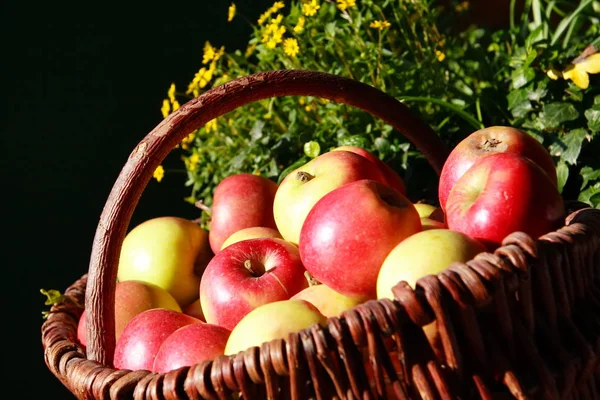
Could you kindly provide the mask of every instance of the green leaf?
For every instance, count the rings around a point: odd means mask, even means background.
[[[588,122],[588,127],[594,132],[600,132],[600,104],[595,104],[584,112],[586,118]],[[595,97],[600,97],[599,95]]]
[[[305,143],[304,144],[303,149],[305,155],[311,158],[313,158],[317,157],[320,153],[320,146],[318,142],[314,141],[310,141]]]
[[[587,134],[586,130],[581,128],[570,131],[561,138],[557,138],[550,148],[550,153],[554,156],[558,156],[566,162],[572,165],[576,164],[580,153],[583,141]]]
[[[525,68],[520,68],[513,71],[511,75],[512,82],[512,86],[514,89],[518,89],[524,86],[528,83],[535,78],[535,70],[528,67],[523,67]]]
[[[585,166],[587,167],[583,167],[580,171],[580,174],[583,180],[581,185],[580,190],[584,189],[588,184],[591,181],[595,181],[600,180],[600,170],[595,170],[589,166]]]
[[[578,200],[586,203],[595,208],[600,208],[600,182],[579,193]]]
[[[569,169],[565,162],[562,161],[562,160],[558,162],[556,170],[557,174],[557,185],[560,192],[562,193],[563,188],[567,181],[569,176]]]
[[[575,120],[579,117],[579,112],[572,103],[564,102],[555,102],[551,103],[543,104],[543,110],[540,114],[540,120],[545,128],[558,128],[563,122]]]

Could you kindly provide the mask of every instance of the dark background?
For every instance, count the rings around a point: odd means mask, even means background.
[[[2,86],[2,105],[0,113],[1,191],[3,217],[3,263],[2,296],[3,310],[9,314],[2,319],[4,384],[0,396],[5,398],[8,389],[18,390],[19,398],[69,399],[74,398],[49,371],[44,362],[40,331],[45,298],[39,289],[65,289],[87,271],[92,241],[103,206],[118,174],[135,145],[162,120],[160,108],[172,81],[183,89],[201,66],[203,44],[207,39],[215,46],[225,45],[227,50],[245,49],[251,30],[248,20],[254,22],[273,1],[236,2],[239,14],[233,22],[227,23],[228,0],[206,0],[148,3],[137,6],[129,3],[33,2],[14,0],[2,3],[0,15]],[[150,182],[136,210],[131,224],[159,215],[197,216],[196,209],[182,200],[189,192],[184,186],[184,176],[167,175],[161,183]]]

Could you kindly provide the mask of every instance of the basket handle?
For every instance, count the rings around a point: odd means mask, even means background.
[[[114,299],[120,250],[135,208],[154,171],[174,147],[190,133],[203,126],[209,121],[244,105],[267,98],[286,96],[314,96],[353,106],[378,117],[398,130],[422,152],[438,175],[449,152],[448,148],[430,127],[412,113],[409,108],[393,97],[373,87],[358,81],[327,73],[301,70],[278,70],[258,73],[235,79],[205,92],[187,103],[159,123],[133,150],[116,180],[103,209],[93,242],[85,298],[85,308],[87,312],[87,358],[105,365],[112,365],[115,344],[114,325]]]

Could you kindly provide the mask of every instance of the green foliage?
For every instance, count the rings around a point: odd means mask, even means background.
[[[72,298],[63,294],[59,291],[54,289],[47,290],[43,289],[40,289],[40,293],[46,296],[45,305],[48,306],[52,306],[58,303],[64,302],[65,301],[69,301],[77,305],[77,302]],[[50,314],[50,311],[42,311],[42,315],[44,319],[47,319]]]
[[[591,149],[597,145],[600,126],[599,79],[589,64],[599,61],[593,45],[600,42],[600,24],[595,13],[600,3],[587,0],[575,2],[528,0],[523,15],[511,15],[511,26],[504,29],[492,30],[473,25],[458,31],[456,21],[468,15],[468,2],[453,3],[451,9],[443,9],[437,1],[374,0],[297,1],[276,2],[255,24],[246,49],[229,52],[205,43],[203,65],[185,91],[176,90],[173,84],[162,108],[165,116],[183,102],[231,79],[266,70],[287,69],[319,70],[351,78],[370,84],[401,100],[432,127],[450,147],[478,128],[495,125],[509,125],[527,132],[546,146],[556,163],[562,196],[588,202],[597,207],[600,203],[599,158]],[[310,97],[286,97],[261,101],[239,108],[199,129],[182,142],[178,152],[185,164],[191,193],[187,201],[194,203],[199,200],[210,207],[214,188],[225,176],[241,172],[260,174],[279,182],[292,169],[333,147],[351,144],[367,149],[388,163],[404,177],[411,199],[437,200],[437,178],[415,147],[388,125],[366,113],[348,106]]]

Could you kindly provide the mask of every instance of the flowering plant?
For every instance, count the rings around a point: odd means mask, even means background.
[[[600,69],[600,25],[598,15],[600,2],[589,0],[574,2],[525,0],[522,14],[517,15],[515,0],[511,0],[510,27],[489,30],[473,24],[457,30],[457,22],[469,14],[469,2],[418,0],[293,0],[276,2],[255,21],[247,48],[230,51],[208,42],[204,44],[202,65],[187,85],[172,83],[161,110],[165,117],[185,102],[206,90],[235,78],[266,70],[297,69],[324,71],[365,82],[403,101],[434,129],[450,147],[478,128],[493,125],[510,125],[531,134],[548,148],[556,163],[560,188],[564,196],[585,201],[597,207],[600,203],[600,160],[591,148],[597,144],[600,130],[600,101],[598,73]],[[186,200],[192,203],[201,201],[210,207],[214,188],[225,176],[247,171],[279,181],[292,169],[332,147],[351,144],[372,151],[404,176],[412,200],[425,199],[435,203],[437,196],[437,178],[416,149],[388,125],[366,113],[348,106],[310,97],[284,97],[261,101],[239,108],[191,133],[174,153],[183,160],[191,193]],[[224,18],[236,24],[236,7],[233,2]],[[160,166],[154,174],[159,182],[170,170]]]

